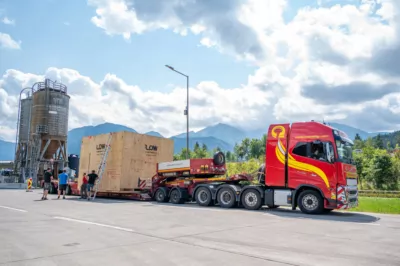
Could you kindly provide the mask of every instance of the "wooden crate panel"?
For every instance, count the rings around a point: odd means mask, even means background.
[[[156,163],[173,160],[173,140],[129,132],[114,133],[111,145],[111,149],[108,155],[105,171],[99,190],[105,192],[114,192],[130,190],[138,187],[138,178],[144,179],[151,178],[156,172]],[[93,169],[97,173],[109,134],[102,134],[97,136],[85,137],[82,140],[80,158],[80,175],[78,178],[78,185],[82,185],[82,176],[85,171],[88,175]]]

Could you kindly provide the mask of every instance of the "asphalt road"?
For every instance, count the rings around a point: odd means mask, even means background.
[[[0,190],[0,265],[125,265],[230,265],[258,265],[393,265],[400,265],[400,216],[334,212],[328,215],[312,216],[283,209],[273,210],[249,211],[242,209],[223,210],[218,207],[202,208],[192,204],[178,205],[103,199],[98,198],[93,202],[84,201],[72,196],[64,200],[56,200],[56,195],[50,195],[48,201],[40,201],[41,195],[39,191],[29,192],[18,190]]]

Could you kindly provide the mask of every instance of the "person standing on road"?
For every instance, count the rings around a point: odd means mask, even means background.
[[[87,197],[87,189],[88,179],[86,173],[84,173],[83,176],[81,188],[81,199],[86,199]]]
[[[48,191],[50,190],[51,182],[53,178],[50,167],[49,169],[48,167],[47,170],[44,175],[43,192],[42,200],[47,200]]]
[[[61,174],[59,174],[58,179],[59,184],[58,191],[58,198],[56,199],[60,199],[60,192],[63,191],[63,199],[65,199],[65,194],[67,186],[68,174],[67,176],[66,171],[65,168]]]
[[[92,173],[87,176],[89,177],[88,180],[87,189],[89,193],[87,194],[89,194],[87,198],[89,201],[92,196],[92,193],[94,185],[98,177],[98,176],[95,172],[95,170],[92,170]]]

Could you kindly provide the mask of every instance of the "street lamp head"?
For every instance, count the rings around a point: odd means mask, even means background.
[[[166,67],[172,69],[170,70],[174,70],[174,68],[168,65],[165,65]]]

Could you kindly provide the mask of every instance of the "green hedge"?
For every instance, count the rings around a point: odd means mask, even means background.
[[[400,191],[392,191],[374,190],[360,190],[359,189],[358,194],[360,197],[371,197],[388,198],[400,198]]]

